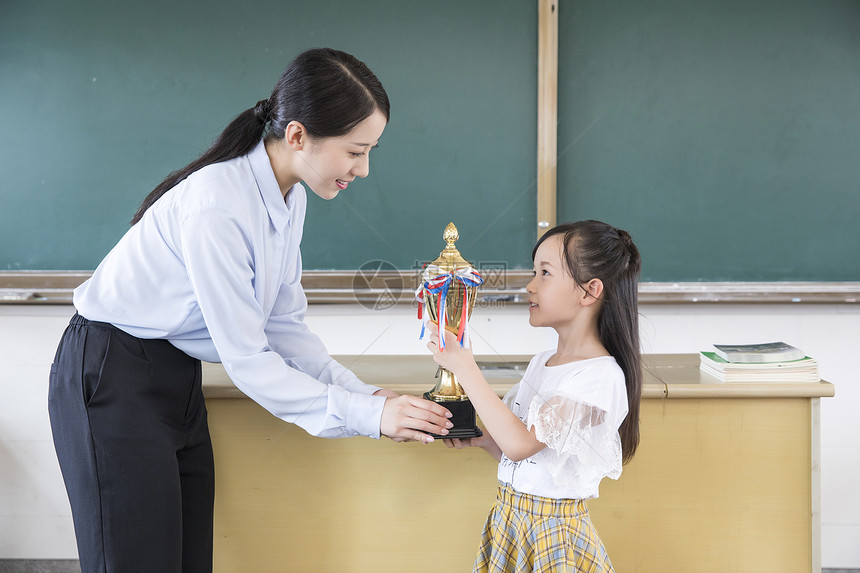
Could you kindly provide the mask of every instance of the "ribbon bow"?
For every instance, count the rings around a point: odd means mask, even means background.
[[[450,288],[454,281],[459,281],[463,286],[463,309],[458,327],[457,339],[461,346],[469,348],[468,323],[469,295],[469,287],[477,287],[483,283],[483,277],[472,267],[464,267],[451,272],[446,272],[436,265],[428,265],[424,272],[425,282],[416,290],[416,299],[419,303],[418,312],[418,318],[422,320],[422,326],[419,339],[423,339],[426,324],[429,317],[425,316],[423,310],[425,302],[424,297],[424,291],[437,295],[437,316],[440,352],[446,347],[444,333],[446,327],[447,295]]]

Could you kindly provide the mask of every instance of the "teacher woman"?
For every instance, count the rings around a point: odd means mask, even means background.
[[[432,402],[367,385],[331,357],[303,321],[308,303],[301,286],[300,244],[306,206],[304,183],[318,196],[329,200],[369,172],[369,155],[389,120],[389,100],[377,77],[354,56],[328,48],[303,52],[286,69],[269,97],[239,115],[201,157],[169,176],[146,197],[124,236],[74,294],[75,313],[60,342],[50,374],[49,410],[55,446],[70,500],[82,572],[186,572],[212,571],[214,483],[214,463],[201,384],[201,361],[221,362],[237,387],[276,416],[320,437],[386,436],[396,441],[433,441],[428,433],[446,434],[448,411]]]

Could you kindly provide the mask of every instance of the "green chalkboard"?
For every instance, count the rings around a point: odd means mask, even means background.
[[[287,62],[305,47],[330,46],[350,51],[368,63],[382,80],[392,100],[392,120],[371,160],[371,175],[329,203],[310,195],[302,255],[307,269],[352,269],[380,259],[404,270],[437,256],[444,226],[454,220],[461,232],[460,249],[468,259],[495,267],[527,268],[535,233],[537,3],[529,0],[337,1],[82,2],[6,0],[0,14],[0,270],[85,270],[94,268],[123,232],[138,203],[166,174],[196,157],[235,115],[267,95]],[[559,6],[558,149],[558,220],[600,218],[630,230],[643,253],[643,281],[860,281],[860,237],[855,220],[860,213],[860,6],[855,0],[807,1],[568,0]]]
[[[850,0],[811,2],[803,0],[709,1],[658,0],[651,2],[623,1],[564,1],[559,12],[559,119],[558,210],[560,219],[601,218],[628,229],[643,252],[643,279],[655,281],[860,281],[860,40],[860,3]]]
[[[92,270],[126,230],[138,203],[164,176],[199,155],[234,116],[268,95],[287,63],[302,50],[323,45],[349,51],[367,63],[385,85],[392,103],[392,119],[371,159],[371,175],[329,203],[310,196],[302,250],[306,269],[353,269],[378,259],[403,269],[436,257],[444,244],[440,236],[450,220],[459,225],[461,251],[474,262],[498,262],[521,267],[528,264],[535,231],[537,5],[523,0],[435,0],[431,2],[388,0],[306,2],[201,0],[183,1],[4,0],[0,12],[0,270]]]

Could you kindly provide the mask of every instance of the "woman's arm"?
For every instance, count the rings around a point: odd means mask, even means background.
[[[303,295],[294,300],[280,299],[273,312],[276,318],[270,318],[255,297],[254,285],[256,278],[252,252],[235,246],[247,244],[247,225],[231,212],[220,206],[186,215],[181,230],[183,255],[189,278],[214,346],[229,376],[240,390],[277,417],[300,426],[313,435],[330,438],[363,435],[374,437],[385,435],[396,441],[434,441],[428,433],[445,434],[448,410],[436,404],[411,396],[371,395],[381,389],[364,385],[353,374],[330,358],[318,338],[307,331],[302,319],[306,303]]]
[[[546,445],[537,440],[533,429],[529,430],[525,425],[501,400],[490,387],[473,358],[471,351],[460,346],[453,334],[446,331],[445,350],[439,350],[437,333],[432,332],[427,346],[433,352],[434,360],[437,364],[453,372],[468,395],[482,421],[498,448],[511,460],[518,461],[525,459],[542,450]]]

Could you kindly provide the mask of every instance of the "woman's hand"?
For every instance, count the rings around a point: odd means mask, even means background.
[[[453,425],[448,419],[452,414],[449,410],[429,400],[409,395],[398,395],[390,390],[381,390],[374,393],[378,395],[385,395],[387,399],[384,405],[380,427],[381,434],[397,442],[418,441],[424,443],[430,443],[435,440],[430,434],[445,435]],[[395,395],[382,394],[383,391]]]
[[[400,395],[389,389],[381,388],[372,394],[378,396],[383,396],[387,398],[396,398]]]
[[[431,331],[427,347],[433,354],[434,361],[440,366],[450,371],[459,376],[463,372],[470,368],[476,367],[471,349],[463,348],[457,340],[456,336],[446,329],[444,332],[445,340],[445,346],[444,350],[439,347],[438,329],[433,328]]]

